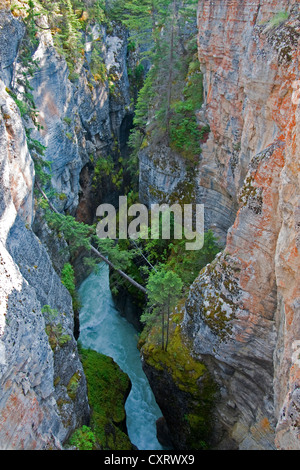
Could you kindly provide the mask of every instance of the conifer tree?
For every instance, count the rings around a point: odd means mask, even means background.
[[[151,272],[147,285],[147,292],[150,305],[154,305],[154,307],[151,315],[142,317],[151,323],[157,315],[161,315],[161,346],[163,350],[167,351],[169,340],[169,321],[171,312],[180,298],[183,284],[179,276],[172,271],[163,268],[160,270]],[[165,332],[166,334],[166,340],[165,337]]]

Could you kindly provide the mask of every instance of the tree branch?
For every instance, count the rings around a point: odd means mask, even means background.
[[[115,267],[113,263],[110,261],[101,253],[93,246],[90,243],[89,247],[91,251],[111,268],[114,270],[121,276],[135,287],[146,295],[147,293],[147,289],[145,288],[121,270]],[[60,215],[60,214],[56,208],[52,204],[47,196],[40,186],[40,185],[36,180],[36,185],[43,198],[47,201],[48,204],[50,209],[55,213]]]

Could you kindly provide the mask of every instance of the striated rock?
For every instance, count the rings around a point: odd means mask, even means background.
[[[75,95],[77,97],[78,111],[82,125],[83,137],[80,147],[85,156],[81,159],[83,163],[79,179],[80,187],[79,202],[76,212],[76,217],[80,220],[90,224],[95,222],[95,210],[101,202],[108,202],[117,205],[118,195],[115,187],[113,187],[109,179],[98,184],[96,190],[93,180],[96,160],[98,156],[111,157],[116,161],[119,157],[118,151],[122,149],[124,142],[128,137],[127,122],[132,120],[132,113],[130,106],[129,86],[127,70],[127,31],[119,25],[114,25],[113,34],[103,29],[94,28],[91,34],[90,41],[101,37],[103,48],[103,56],[108,76],[112,76],[114,89],[110,92],[108,80],[103,84],[95,83],[83,67],[80,72],[78,90]],[[86,43],[86,50],[89,50],[89,39]]]
[[[1,112],[0,131],[1,146],[0,148],[1,176],[3,183],[1,194],[0,207],[1,224],[0,231],[1,239],[5,240],[15,218],[16,212],[20,213],[25,223],[31,224],[33,217],[33,195],[34,173],[34,166],[27,147],[26,137],[22,122],[19,115],[17,106],[13,100],[7,93],[5,89],[4,83],[0,80],[0,108]]]
[[[57,436],[62,430],[57,407],[54,397],[53,374],[53,358],[46,334],[40,305],[36,298],[35,290],[25,283],[13,260],[1,241],[1,355],[1,402],[0,449],[40,449],[47,448],[60,449],[61,445]]]
[[[38,17],[38,45],[30,61],[37,64],[33,74],[29,72],[22,61],[20,49],[25,32],[25,27],[21,18],[16,18],[8,10],[1,12],[0,25],[0,40],[2,45],[0,53],[0,77],[7,87],[17,92],[18,98],[23,101],[24,86],[20,85],[26,75],[38,114],[37,119],[40,129],[32,129],[31,136],[46,146],[44,160],[51,162],[52,186],[61,197],[57,203],[60,211],[67,211],[72,214],[78,213],[82,220],[93,223],[95,207],[99,206],[99,200],[93,200],[91,188],[94,167],[90,160],[96,161],[97,157],[112,154],[114,146],[124,144],[124,131],[127,119],[132,120],[127,69],[127,33],[123,27],[115,25],[112,32],[108,32],[106,28],[96,24],[91,26],[91,32],[85,36],[85,59],[76,65],[76,73],[70,74],[66,60],[56,50],[51,32],[48,28],[47,18],[42,15]],[[102,82],[94,78],[90,69],[92,43],[100,43],[108,77],[112,77],[114,85],[113,92],[109,88],[109,80]],[[105,197],[105,192],[111,192],[111,188],[104,188],[99,197]],[[26,122],[26,127],[31,128],[33,123]],[[85,182],[85,172],[89,177]]]
[[[152,150],[149,147],[144,150],[140,150],[139,155],[139,164],[140,168],[139,183],[139,195],[144,204],[150,207],[151,204],[165,202],[172,203],[177,201],[177,194],[179,201],[186,196],[182,190],[180,193],[180,185],[188,178],[187,173],[187,169],[181,156],[173,151],[166,145],[162,144],[158,145],[156,144]]]
[[[1,151],[0,192],[1,209],[0,216],[1,273],[0,348],[0,381],[1,385],[0,404],[0,449],[60,449],[72,430],[86,422],[89,415],[89,408],[87,400],[86,382],[73,334],[73,314],[71,297],[54,270],[46,249],[32,231],[34,170],[32,160],[27,146],[24,128],[17,106],[5,90],[4,84],[0,81],[0,147]],[[48,317],[41,312],[44,305],[51,306],[53,315]]]
[[[300,261],[299,257],[300,243],[300,220],[299,183],[300,165],[299,161],[300,147],[300,116],[299,101],[295,100],[294,105],[297,109],[294,116],[292,112],[287,129],[285,153],[285,165],[281,175],[279,190],[279,209],[281,217],[281,225],[277,241],[275,256],[275,267],[278,301],[277,299],[276,326],[278,332],[277,341],[274,357],[274,385],[276,412],[278,419],[276,434],[276,446],[281,449],[299,449],[299,428],[300,424],[299,411],[300,395],[299,397],[300,375],[299,347],[300,329],[299,315],[300,307],[300,288],[299,284],[300,272]]]
[[[187,336],[183,335],[180,326],[183,313],[182,307],[180,304],[172,316],[169,323],[169,341],[167,350],[162,350],[159,326],[161,319],[157,318],[153,327],[145,334],[145,330],[141,335],[139,345],[141,352],[143,369],[150,383],[158,404],[163,414],[164,420],[157,424],[158,437],[177,450],[206,449],[212,425],[212,411],[217,391],[212,377],[202,360],[195,359],[191,354],[192,348]]]
[[[207,162],[216,161],[223,170],[219,177],[223,183],[230,181],[240,208],[235,221],[228,233],[226,247],[213,263],[204,269],[191,287],[187,302],[183,329],[192,341],[194,354],[207,365],[221,392],[214,411],[216,424],[211,443],[216,448],[236,447],[240,449],[300,449],[299,430],[299,277],[299,103],[296,86],[300,31],[299,26],[299,6],[294,2],[207,2],[199,1],[199,57],[204,74],[205,94],[205,112],[211,128],[209,139],[203,146],[203,157]],[[289,12],[283,16],[277,13]]]
[[[198,13],[198,48],[204,88],[204,103],[197,116],[200,127],[209,124],[210,130],[201,143],[201,156],[193,168],[162,142],[142,149],[140,156],[140,190],[142,202],[150,203],[186,198],[205,205],[206,228],[213,228],[226,246],[213,263],[204,269],[191,287],[185,306],[183,322],[173,317],[173,334],[168,352],[162,352],[154,332],[141,347],[145,369],[164,413],[173,443],[178,449],[205,448],[207,443],[215,449],[300,449],[299,434],[300,301],[299,282],[300,210],[299,201],[300,105],[299,60],[300,14],[297,0],[235,0],[224,2],[199,0]],[[59,245],[51,242],[47,252],[41,241],[49,244],[49,234],[36,217],[35,229],[40,238],[31,229],[35,217],[33,203],[34,168],[26,142],[24,125],[15,102],[7,93],[24,71],[18,56],[20,44],[25,31],[22,21],[1,9],[0,24],[0,141],[0,417],[0,447],[4,449],[60,449],[73,430],[88,420],[89,412],[85,379],[73,335],[74,325],[71,299],[52,266],[59,272],[62,260],[53,264],[48,253],[59,253]],[[42,127],[31,134],[46,146],[45,159],[52,162],[52,185],[61,196],[59,209],[77,215],[80,220],[93,221],[93,209],[107,191],[90,198],[94,167],[91,157],[108,156],[115,144],[124,146],[132,118],[126,68],[126,33],[116,27],[113,36],[95,24],[86,39],[85,49],[87,60],[77,77],[70,77],[65,60],[56,53],[50,31],[39,31],[39,45],[34,55],[40,66],[29,80]],[[109,74],[114,77],[113,94],[107,84],[93,82],[88,68],[90,46],[102,34],[103,52]]]
[[[95,81],[88,68],[90,62],[79,64],[76,70],[78,78],[72,79],[69,72],[65,59],[58,54],[53,44],[53,39],[50,31],[44,31],[39,34],[39,45],[32,59],[37,60],[39,65],[38,69],[30,81],[36,106],[39,112],[38,121],[42,128],[40,132],[36,134],[39,140],[46,146],[45,159],[51,161],[52,185],[57,192],[65,195],[61,202],[61,210],[66,210],[73,214],[78,214],[92,224],[97,201],[91,200],[91,182],[93,174],[93,166],[90,161],[92,156],[95,162],[99,155],[107,156],[111,150],[115,140],[119,142],[122,123],[126,113],[125,108],[130,106],[129,88],[126,65],[126,55],[127,47],[125,30],[115,28],[113,35],[107,34],[105,29],[95,25],[86,40],[85,48],[88,62],[90,60],[89,51],[93,42],[102,40],[103,46],[103,53],[106,63],[107,74],[114,74],[117,90],[114,95],[110,94],[108,82],[103,83]],[[82,188],[84,197],[79,200],[79,194]],[[84,181],[86,172],[88,180]],[[86,185],[88,190],[84,191]]]

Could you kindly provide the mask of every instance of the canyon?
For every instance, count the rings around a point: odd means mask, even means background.
[[[193,203],[204,204],[206,229],[211,229],[219,239],[221,249],[214,261],[203,268],[174,312],[170,350],[174,355],[174,362],[154,349],[152,335],[139,341],[143,366],[165,419],[175,449],[198,449],[204,435],[192,436],[205,424],[210,432],[205,437],[211,449],[299,450],[300,370],[300,234],[300,90],[299,68],[300,8],[297,0],[232,0],[228,2],[199,0],[197,14],[197,55],[203,79],[203,105],[197,112],[198,126],[209,129],[201,143],[193,174]],[[53,34],[44,15],[39,17],[38,44],[31,59],[39,65],[28,79],[38,114],[36,127],[21,111],[11,90],[24,95],[22,80],[24,68],[20,53],[26,32],[22,15],[11,12],[5,4],[0,9],[0,251],[0,449],[62,449],[73,431],[89,421],[90,412],[85,374],[80,359],[74,334],[74,314],[71,296],[60,280],[63,265],[70,260],[64,239],[55,236],[43,218],[43,209],[36,204],[35,177],[32,142],[39,141],[45,149],[44,160],[52,162],[52,188],[61,195],[57,209],[89,224],[94,223],[95,209],[101,203],[114,203],[119,195],[107,180],[94,191],[95,156],[117,158],[116,148],[124,148],[132,125],[133,113],[128,66],[128,33],[124,27],[114,23],[112,28],[94,23],[84,38],[85,61],[79,63],[72,77],[65,58],[56,51]],[[164,142],[150,142],[139,151],[139,194],[141,203],[148,205],[170,199],[190,183],[187,161]],[[93,44],[100,40],[106,69],[114,78],[114,86],[93,79],[90,68]],[[80,281],[86,276],[79,255],[77,276]]]

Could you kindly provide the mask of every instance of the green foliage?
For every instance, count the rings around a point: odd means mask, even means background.
[[[143,2],[136,0],[114,0],[108,8],[108,12],[111,18],[117,21],[121,21],[129,30],[136,47],[147,44],[148,48],[147,54],[149,54],[149,45],[152,46],[151,37],[149,41],[149,32],[154,39],[157,33],[163,24],[163,18],[167,16],[168,7],[172,0],[143,0]]]
[[[61,347],[67,343],[71,340],[71,336],[65,333],[64,332],[62,324],[58,323],[60,324],[47,324],[45,330],[48,336],[50,345],[52,350],[54,351],[58,348],[56,347]]]
[[[71,437],[69,443],[70,445],[75,447],[79,450],[90,451],[88,450],[93,450],[93,448],[96,442],[96,438],[94,433],[91,429],[91,428],[85,425],[75,431]]]
[[[30,84],[30,77],[39,69],[39,62],[33,59],[33,54],[39,43],[37,35],[38,29],[36,22],[41,13],[37,11],[35,3],[31,0],[29,0],[24,21],[26,28],[24,37],[20,49],[19,55],[23,70],[18,76],[17,81],[23,91],[17,95],[14,91],[7,90],[16,103],[20,111],[21,117],[28,121],[30,118],[39,131],[40,126],[37,122],[38,113],[32,93],[33,89]],[[32,137],[33,127],[26,127],[25,129],[28,147],[35,164],[36,177],[39,183],[43,186],[49,185],[51,179],[51,162],[45,160],[45,155],[46,147],[37,140]]]
[[[173,271],[179,276],[183,284],[183,293],[184,295],[200,272],[205,266],[213,261],[221,249],[212,231],[210,230],[204,234],[204,244],[201,250],[191,250],[187,251],[185,246],[187,241],[184,237],[180,240],[170,239],[172,240],[165,240],[161,238],[155,239],[140,240],[137,242],[140,249],[154,268],[158,270],[163,266],[167,270]],[[139,269],[148,279],[151,267],[145,264]],[[172,218],[171,220],[171,235],[173,232]]]
[[[210,230],[204,234],[204,245],[202,249],[198,251],[186,251],[185,246],[186,240],[173,241],[169,246],[170,253],[167,264],[168,268],[173,270],[179,275],[183,282],[185,289],[188,289],[203,268],[214,260],[216,256],[220,251],[220,247],[212,231]]]
[[[52,322],[59,314],[58,310],[57,309],[53,309],[48,305],[44,305],[42,308],[42,312],[44,315],[47,321],[48,321]]]
[[[23,49],[21,55],[22,60],[24,65],[27,65],[26,62],[27,57],[31,57],[32,53],[32,47],[36,47],[39,41],[36,36],[38,29],[36,25],[36,18],[41,15],[35,9],[35,5],[33,0],[29,0],[28,5],[27,14],[24,20],[26,27],[26,35],[24,39],[23,45]]]
[[[133,260],[136,255],[136,251],[133,249],[130,250],[122,248],[122,244],[110,239],[100,239],[97,237],[95,237],[94,242],[97,247],[102,254],[108,257],[111,262],[112,262],[116,269],[121,269],[123,270],[127,268]]]
[[[175,306],[181,297],[181,292],[183,284],[179,276],[172,271],[168,270],[167,271],[164,266],[159,270],[151,271],[147,285],[148,296],[149,302],[148,302],[151,309],[151,314],[146,314],[142,315],[141,319],[148,327],[160,314],[162,323],[161,332],[162,336],[161,343],[162,350],[167,350],[169,337],[169,319],[171,311]],[[165,311],[167,315],[167,319],[165,323]],[[165,328],[166,330],[166,342],[165,339]]]
[[[73,401],[76,399],[77,393],[80,383],[81,378],[81,374],[78,369],[72,376],[67,385],[67,392],[71,400]]]
[[[61,274],[61,280],[62,282],[69,291],[71,295],[75,292],[75,279],[74,270],[71,264],[70,263],[66,263],[63,268]]]
[[[126,417],[124,405],[130,388],[130,381],[127,375],[117,366],[112,359],[92,350],[88,350],[80,348],[79,350],[81,359],[88,385],[88,397],[90,406],[92,410],[90,428],[96,440],[92,439],[92,448],[96,447],[105,450],[131,450],[132,446],[128,437],[122,430]]]
[[[26,11],[27,14],[23,20],[26,27],[24,37],[20,46],[19,59],[23,69],[18,75],[17,81],[23,91],[17,94],[13,91],[8,90],[10,94],[15,101],[20,111],[21,117],[30,117],[36,124],[36,119],[38,114],[36,108],[33,96],[31,92],[32,88],[27,77],[33,76],[39,67],[38,61],[33,59],[33,54],[39,43],[37,36],[37,32],[36,19],[40,14],[36,12],[34,1],[29,0],[27,8],[23,7]]]
[[[81,33],[81,24],[78,17],[74,11],[73,6],[71,0],[61,0],[59,5],[61,16],[61,21],[59,24],[59,30],[55,36],[55,41],[56,45],[59,50],[66,58],[70,71],[72,71],[76,62],[79,58],[81,49],[83,47]]]
[[[22,117],[28,114],[34,121],[37,115],[36,108],[33,97],[31,93],[32,89],[29,83],[27,76],[32,77],[39,67],[38,61],[33,59],[33,54],[39,43],[37,35],[38,29],[36,25],[36,20],[40,13],[36,11],[35,5],[33,1],[29,0],[28,4],[27,15],[24,19],[25,27],[26,25],[25,34],[20,49],[19,55],[21,63],[25,70],[18,78],[18,82],[24,89],[22,96],[23,105],[20,110]]]
[[[138,97],[136,109],[135,108],[134,125],[138,128],[143,128],[145,127],[148,115],[151,99],[153,96],[153,82],[155,78],[155,70],[153,67],[148,74],[145,80],[143,88],[140,91]]]
[[[79,248],[84,248],[88,250],[90,246],[90,239],[93,231],[93,227],[90,227],[82,223],[76,221],[73,216],[55,213],[48,210],[49,211],[45,211],[45,218],[48,223],[49,227],[65,238],[68,242],[71,253],[75,253]]]
[[[105,83],[107,79],[107,72],[106,68],[101,52],[101,42],[97,41],[94,41],[91,56],[90,65],[90,69],[93,76],[95,80],[101,83]]]
[[[191,355],[191,350],[183,340],[180,326],[183,316],[182,306],[183,302],[178,303],[178,312],[170,317],[170,329],[169,346],[167,351],[161,349],[157,340],[157,330],[159,330],[160,326],[158,321],[154,322],[146,338],[143,332],[138,346],[141,347],[147,363],[157,370],[162,370],[166,368],[172,377],[177,386],[181,391],[193,394],[199,393],[199,388],[196,382],[206,373],[206,367],[202,363],[195,360]]]
[[[71,125],[72,121],[72,119],[68,117],[64,117],[63,120],[67,125]]]
[[[15,98],[14,99],[14,100],[18,107],[20,112],[21,116],[22,117],[26,116],[29,112],[29,108],[27,104],[24,102],[20,100],[15,96],[12,94],[10,95]]]
[[[193,161],[201,152],[200,148],[201,130],[197,125],[196,112],[201,106],[203,102],[203,92],[202,75],[200,71],[199,63],[195,55],[196,38],[191,30],[190,37],[186,36],[187,23],[196,19],[195,2],[189,0],[182,2],[176,0],[172,2],[158,2],[161,8],[164,3],[164,14],[158,9],[155,14],[159,19],[152,28],[154,48],[151,54],[152,68],[145,79],[144,84],[139,92],[136,104],[134,126],[130,139],[130,145],[133,151],[133,159],[142,148],[165,138],[171,147],[180,153],[188,160]],[[130,23],[135,21],[135,11],[133,11]],[[159,24],[164,25],[163,28],[159,28]],[[138,10],[141,15],[142,7]]]
[[[33,139],[31,135],[33,128],[27,128],[25,129],[27,140],[27,144],[32,158],[33,158],[35,168],[36,178],[43,188],[44,187],[50,184],[51,180],[51,172],[52,162],[45,160],[45,155],[46,147],[40,143],[37,139]]]
[[[182,282],[180,278],[177,274],[172,271],[168,271],[163,268],[159,271],[152,271],[149,278],[147,285],[148,293],[148,297],[151,304],[156,304],[160,306],[168,306],[172,309],[180,298],[182,286]]]
[[[80,0],[55,0],[42,2],[49,17],[50,25],[57,27],[56,40],[66,58],[73,63],[82,57],[81,33],[94,21],[106,22],[109,13],[112,17],[116,14],[123,23],[132,28],[133,34],[129,42],[129,50],[138,50],[150,31],[154,47],[151,58],[153,65],[145,80],[143,63],[139,62],[132,72],[135,81],[143,85],[138,97],[134,122],[135,129],[130,138],[130,144],[134,149],[130,164],[133,169],[132,173],[136,173],[137,163],[137,151],[155,136],[166,132],[167,100],[166,96],[171,90],[171,106],[169,120],[170,146],[180,152],[189,160],[199,153],[199,140],[208,129],[198,130],[195,113],[202,103],[202,78],[197,60],[194,55],[194,39],[191,35],[186,41],[182,39],[183,26],[195,13],[193,1],[149,0],[142,3],[136,0],[118,1],[107,7],[100,1],[86,3]],[[99,240],[95,232],[95,226],[91,227],[78,222],[71,216],[51,212],[44,201],[45,216],[50,228],[67,241],[70,252],[74,255],[81,248],[89,250],[91,243],[95,246],[113,262],[116,267],[122,270],[126,268],[140,282],[146,284],[149,276],[149,266],[140,269],[136,262],[140,253],[127,241]],[[194,280],[203,264],[210,261],[214,256],[217,249],[206,244],[201,252],[185,252],[184,241],[149,240],[139,241],[139,247],[154,266],[164,265],[166,289],[172,282],[165,273],[169,272],[177,276],[185,289]],[[99,157],[94,162],[94,173],[93,186],[95,190],[108,176],[118,190],[122,184],[124,176],[122,161],[118,167],[111,157]],[[28,145],[35,161],[37,179],[42,187],[50,187],[51,173],[51,163],[44,160],[46,148],[31,136],[31,129],[27,129]],[[94,41],[89,68],[98,82],[107,79],[101,54],[101,41]],[[36,43],[36,9],[31,1],[27,18],[28,26],[28,36],[31,42],[31,49],[24,53],[25,60]],[[69,264],[64,266],[62,274],[62,281],[70,291],[76,309],[77,303],[73,268]],[[24,100],[19,105],[24,116],[35,107],[29,83],[27,79]],[[173,57],[172,90],[168,89],[166,70],[171,54]],[[170,35],[172,30],[176,32],[173,50],[170,49]],[[182,47],[186,49],[186,55],[177,53]],[[66,125],[71,123],[70,118],[65,118]],[[87,18],[82,14],[85,9],[88,13]],[[167,305],[171,308],[172,303],[170,298]],[[210,240],[207,234],[206,243]]]
[[[109,155],[105,157],[103,156],[96,157],[98,159],[90,158],[94,165],[94,172],[93,176],[92,185],[93,189],[96,190],[103,185],[105,181],[109,181],[117,191],[122,187],[123,181],[123,176],[124,170],[122,158],[119,158],[117,162],[114,162],[113,158]]]
[[[134,104],[136,104],[137,97],[138,93],[143,86],[144,81],[145,69],[145,68],[142,62],[140,62],[135,65],[134,69],[128,68],[128,76],[133,97]],[[130,50],[128,46],[128,51]]]
[[[104,157],[100,156],[101,157],[98,157],[94,164],[94,165],[93,188],[95,189],[102,184],[103,178],[104,178],[113,174],[114,168],[114,163],[111,156]]]
[[[99,0],[85,1],[87,0],[40,0],[43,6],[43,14],[47,15],[49,24],[54,38],[54,43],[58,52],[65,57],[70,72],[69,79],[74,82],[80,77],[76,71],[76,66],[86,60],[84,48],[84,35],[90,31],[90,25],[95,23],[109,25],[109,19],[106,12],[105,1]],[[103,83],[107,79],[106,68],[102,57],[101,48],[101,41],[96,39],[93,43],[90,65],[91,72],[96,82]]]
[[[44,215],[49,227],[56,232],[58,236],[63,237],[68,243],[68,248],[71,254],[76,255],[77,251],[82,248],[86,249],[88,253],[90,250],[90,246],[93,245],[98,248],[102,255],[107,256],[117,269],[124,269],[131,262],[135,255],[135,250],[122,250],[119,244],[117,244],[115,240],[109,239],[99,239],[96,234],[96,226],[90,226],[76,220],[73,216],[55,213],[46,208],[45,207]],[[68,265],[64,267],[64,281],[71,287],[71,292],[73,287],[72,270]]]
[[[163,239],[161,237],[157,239],[149,239],[144,241],[142,245],[143,252],[146,254],[147,258],[151,263],[155,265],[161,263],[166,263],[168,259],[169,253],[169,247],[170,241]]]
[[[170,143],[172,147],[183,154],[187,158],[192,158],[199,155],[200,151],[200,141],[201,135],[199,127],[197,123],[196,115],[195,112],[201,108],[203,101],[203,78],[198,66],[197,70],[193,70],[194,62],[191,62],[186,80],[186,84],[183,90],[183,99],[172,103],[172,115],[170,121]]]
[[[175,313],[170,318],[169,345],[167,351],[160,347],[159,335],[161,330],[159,318],[154,321],[150,329],[142,332],[139,343],[145,363],[153,370],[153,374],[159,382],[162,390],[164,382],[166,383],[166,391],[164,397],[171,403],[174,414],[181,429],[187,438],[186,442],[189,449],[200,450],[205,449],[212,430],[212,412],[217,396],[218,389],[205,364],[201,362],[191,355],[192,348],[187,338],[182,335],[181,323],[184,315],[184,299],[177,304]],[[182,399],[178,399],[183,393],[185,397],[184,408],[182,404]],[[166,377],[172,377],[172,387],[169,387],[169,381]]]
[[[134,127],[129,137],[129,144],[133,154],[131,158],[134,158],[138,153],[143,144],[144,140],[147,141],[146,130],[148,116],[151,106],[151,102],[153,98],[153,84],[156,74],[156,68],[153,67],[146,76],[143,87],[139,91],[136,105],[135,109],[134,122],[133,120]]]
[[[68,132],[65,132],[65,136],[70,140],[72,141],[73,137],[73,136],[70,132],[66,131]]]

